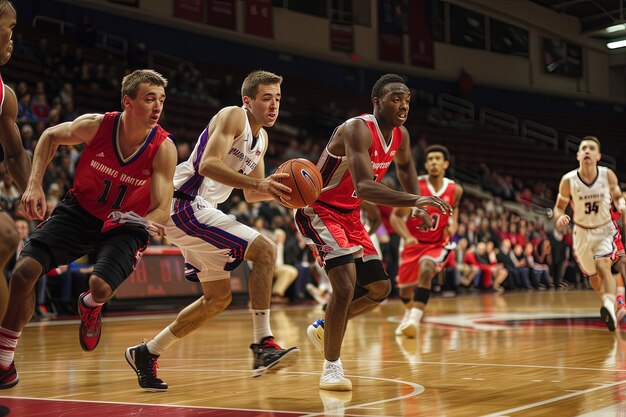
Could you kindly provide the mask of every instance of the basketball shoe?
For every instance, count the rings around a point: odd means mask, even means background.
[[[417,332],[419,325],[415,317],[410,316],[404,321],[400,325],[397,330],[399,330],[401,334],[409,338],[416,338]]]
[[[293,347],[286,349],[281,348],[275,341],[272,336],[267,336],[258,343],[251,344],[250,347],[253,353],[253,377],[259,377],[270,371],[277,371],[292,365],[295,363],[299,356],[300,351],[297,347]]]
[[[79,329],[79,336],[80,344],[83,350],[88,351],[94,350],[97,346],[99,342],[101,334],[101,312],[102,306],[91,308],[84,305],[83,298],[89,294],[90,289],[79,296],[78,305],[78,310],[81,322]]]
[[[605,300],[603,305],[600,310],[601,317],[602,321],[607,325],[608,330],[612,332],[615,331],[617,320],[615,314],[615,308],[613,303],[609,300]]]
[[[145,343],[140,343],[142,344],[127,348],[125,352],[125,356],[128,363],[133,369],[137,373],[139,386],[146,391],[157,392],[168,391],[168,385],[162,380],[157,377],[157,362],[160,355],[154,355],[150,353]]]
[[[405,313],[399,325],[396,327],[395,332],[395,336],[402,336],[403,334],[402,330],[405,322],[406,322],[410,315],[410,311],[409,309],[405,309]]]
[[[307,336],[314,346],[320,353],[324,358],[324,319],[322,318],[316,320],[313,324],[309,325],[307,329]]]
[[[335,362],[325,361],[323,372],[320,378],[320,388],[325,390],[334,391],[352,391],[352,384],[350,380],[344,377],[344,370],[340,359],[336,360]]]
[[[13,387],[18,384],[19,378],[13,361],[6,370],[0,369],[0,389],[8,389]]]

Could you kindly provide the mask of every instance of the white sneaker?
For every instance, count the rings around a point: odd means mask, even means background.
[[[609,331],[614,332],[616,327],[617,319],[615,315],[615,308],[612,302],[605,300],[604,304],[601,308],[600,311],[602,321],[604,321]]]
[[[396,326],[395,332],[395,336],[402,336],[403,334],[402,329],[406,321],[406,319],[403,319],[397,327]]]
[[[314,346],[320,353],[324,358],[324,319],[318,319],[312,324],[307,327],[307,335],[309,339]]]
[[[414,317],[409,317],[406,321],[402,323],[399,327],[401,334],[409,338],[415,338],[418,330],[419,324],[417,321]]]
[[[341,363],[339,360],[335,362],[331,362],[325,361],[323,373],[320,378],[320,388],[325,390],[334,391],[352,391],[352,385],[350,380],[344,377],[344,371]]]

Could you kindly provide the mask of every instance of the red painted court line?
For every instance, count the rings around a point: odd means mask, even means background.
[[[174,406],[163,406],[140,404],[109,403],[82,401],[64,401],[0,397],[0,405],[9,408],[10,412],[6,417],[83,417],[87,416],[92,417],[152,417],[156,416],[163,417],[295,417],[306,413],[295,414],[291,412],[229,409],[217,409]]]

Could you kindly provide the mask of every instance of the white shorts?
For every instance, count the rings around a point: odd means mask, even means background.
[[[185,260],[185,274],[188,279],[201,282],[222,280],[230,278],[230,272],[236,268],[244,259],[247,248],[261,234],[253,229],[236,221],[234,217],[226,214],[210,205],[200,197],[196,197],[193,201],[173,198],[171,215],[166,225],[167,239],[178,247]]]
[[[615,237],[619,234],[614,222],[610,222],[605,225],[597,228],[588,229],[574,225],[573,234],[573,245],[574,255],[582,273],[588,276],[592,276],[596,275],[595,259],[600,258],[611,258],[615,256],[617,249],[615,242]]]

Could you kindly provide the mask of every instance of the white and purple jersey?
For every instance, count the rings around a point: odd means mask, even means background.
[[[209,135],[215,116],[199,137],[193,151],[188,160],[181,163],[176,167],[174,178],[174,188],[192,197],[199,196],[213,207],[225,201],[232,193],[233,187],[223,184],[199,174],[198,169],[207,145],[211,139]],[[230,150],[225,157],[223,162],[232,169],[242,174],[247,175],[251,173],[263,156],[267,141],[267,137],[263,129],[260,130],[258,138],[254,138],[250,125],[246,116],[245,128],[239,136],[235,137]],[[218,116],[223,110],[231,108],[226,108],[219,111]],[[245,114],[245,109],[241,109]]]
[[[233,188],[201,175],[198,171],[204,153],[211,138],[209,134],[215,117],[201,134],[189,159],[177,166],[174,178],[174,187],[178,192],[172,202],[171,218],[166,225],[168,239],[179,247],[185,260],[185,272],[188,279],[203,282],[230,278],[230,272],[240,265],[250,244],[259,236],[259,232],[239,222],[232,216],[228,215],[217,209],[217,205],[229,197]],[[267,134],[261,128],[258,138],[253,137],[251,128],[246,114],[244,131],[235,138],[229,151],[223,160],[225,164],[241,174],[248,175],[255,169],[263,156],[267,141]]]

